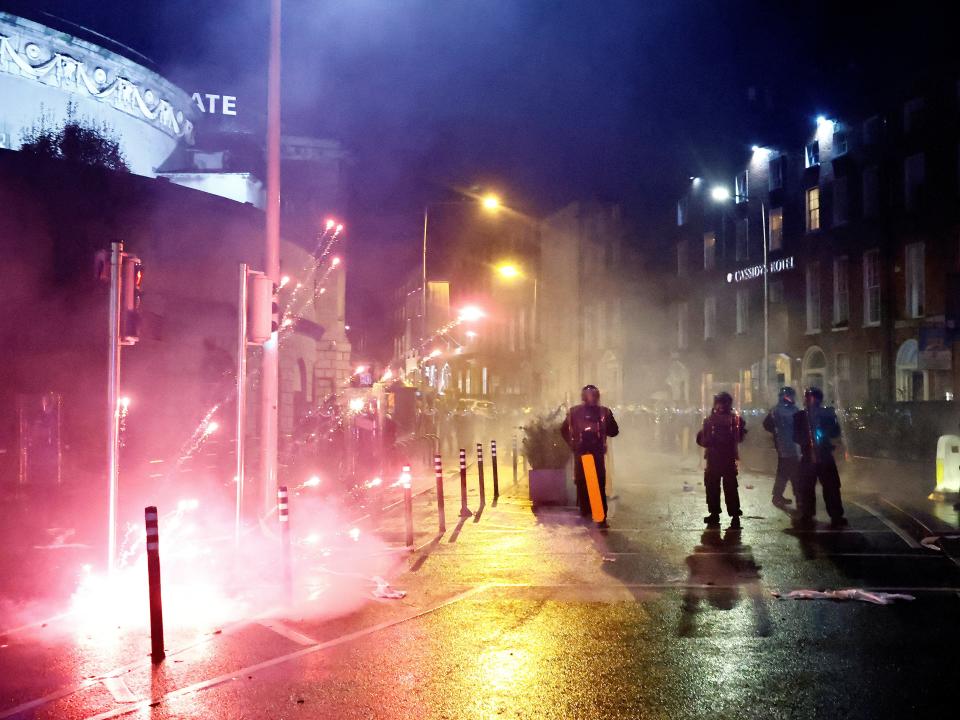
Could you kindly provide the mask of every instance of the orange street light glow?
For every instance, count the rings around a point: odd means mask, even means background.
[[[459,320],[467,322],[479,320],[485,316],[484,310],[476,306],[466,306],[460,310],[459,316]]]
[[[500,198],[496,195],[491,193],[483,196],[481,202],[484,209],[489,212],[495,212],[500,209],[501,205]]]

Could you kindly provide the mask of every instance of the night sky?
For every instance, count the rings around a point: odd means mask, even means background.
[[[623,200],[648,235],[667,218],[686,177],[733,169],[754,142],[797,141],[817,113],[841,114],[948,62],[957,65],[947,2],[862,3],[657,0],[373,0],[329,1],[287,0],[284,4],[284,132],[338,138],[352,154],[346,212],[354,244],[389,255],[400,247],[416,248],[420,209],[426,200],[446,197],[450,187],[477,184],[498,188],[510,203],[541,215],[579,197]],[[264,96],[267,0],[130,2],[67,0],[33,0],[31,12],[46,11],[101,32],[151,57],[162,73],[185,88],[237,95],[243,119],[258,122]],[[352,288],[363,302],[379,276],[375,265],[353,269]],[[16,10],[18,4],[0,0],[0,6]]]

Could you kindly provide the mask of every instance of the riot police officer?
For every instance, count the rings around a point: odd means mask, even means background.
[[[703,521],[710,527],[720,526],[721,488],[726,502],[727,511],[731,518],[731,527],[739,529],[741,512],[737,481],[738,473],[737,464],[739,457],[738,447],[747,433],[745,421],[733,411],[733,399],[729,393],[721,392],[715,396],[711,415],[703,421],[703,425],[696,438],[697,444],[705,449],[706,467],[704,477],[708,514]]]
[[[770,409],[763,422],[763,428],[773,434],[778,460],[772,500],[775,506],[782,507],[793,502],[784,497],[784,490],[789,482],[794,498],[798,498],[798,476],[800,464],[800,449],[794,439],[794,419],[799,410],[796,406],[796,391],[787,385],[780,390],[778,404]]]
[[[801,449],[799,511],[801,524],[813,524],[816,513],[816,482],[820,482],[825,506],[834,526],[839,527],[847,525],[841,497],[839,472],[833,455],[833,441],[840,437],[841,431],[834,408],[822,406],[823,392],[817,386],[805,389],[804,398],[805,409],[794,415],[794,438]]]

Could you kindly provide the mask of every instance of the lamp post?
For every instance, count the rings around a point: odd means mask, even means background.
[[[759,201],[760,205],[763,249],[763,359],[761,365],[761,382],[764,402],[768,401],[769,393],[769,279],[769,264],[768,253],[769,249],[766,205],[762,197]],[[736,193],[731,194],[727,187],[717,186],[711,190],[711,199],[718,203],[724,203],[732,198],[737,202],[749,203],[750,197]]]

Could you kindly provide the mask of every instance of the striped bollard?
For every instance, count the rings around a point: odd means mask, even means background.
[[[404,516],[405,522],[405,542],[407,547],[411,547],[414,545],[413,526],[412,498],[411,477],[411,469],[409,465],[403,465],[400,479],[403,490]]]
[[[491,440],[491,461],[492,465],[493,487],[494,499],[496,500],[499,496],[498,464],[497,453],[497,445],[496,440]]]
[[[442,459],[440,453],[434,454],[434,465],[437,496],[437,503],[439,530],[440,534],[446,532],[445,503],[443,481]]]
[[[280,485],[277,490],[278,504],[278,518],[280,524],[284,590],[288,601],[292,598],[292,579],[290,534],[288,492],[287,486]]]
[[[477,461],[479,485],[480,505],[485,506],[485,486],[483,460],[483,446],[481,442],[476,444]]]
[[[159,551],[158,514],[156,506],[145,507],[146,544],[148,575],[151,640],[151,652],[152,662],[161,662],[165,658],[160,568]]]
[[[471,517],[473,513],[469,509],[467,501],[467,489],[466,450],[462,448],[459,451],[459,462],[461,501],[460,518]]]

